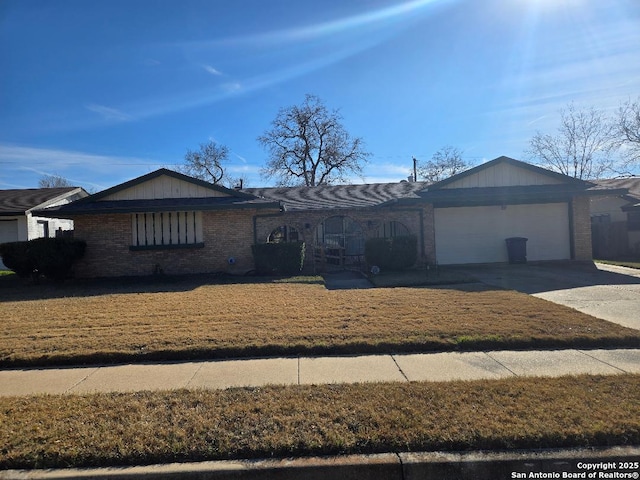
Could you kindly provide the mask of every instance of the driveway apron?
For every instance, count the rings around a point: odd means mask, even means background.
[[[596,268],[588,268],[567,266],[513,265],[489,266],[470,269],[469,273],[485,284],[518,291],[573,308],[587,314],[631,328],[640,329],[640,270],[601,264],[596,264]]]

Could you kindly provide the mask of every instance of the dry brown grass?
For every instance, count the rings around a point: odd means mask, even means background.
[[[443,450],[537,448],[619,445],[637,445],[640,441],[640,375],[566,377],[549,379],[522,378],[473,382],[339,385],[255,388],[220,391],[180,391],[0,398],[0,468],[29,468],[142,464],[161,462],[304,455]]]
[[[506,347],[640,345],[640,335],[637,331],[609,323],[549,302],[511,291],[491,290],[477,286],[475,291],[407,288],[329,291],[320,285],[296,284],[235,284],[231,285],[204,285],[185,291],[109,294],[6,302],[0,303],[0,366],[61,364],[67,363],[264,355],[275,354],[352,353],[391,351],[442,350],[457,348]]]

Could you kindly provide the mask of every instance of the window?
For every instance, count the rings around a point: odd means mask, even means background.
[[[270,243],[295,242],[300,241],[298,232],[295,228],[285,225],[275,228],[268,237],[267,242]]]
[[[151,212],[132,214],[132,244],[131,249],[180,248],[199,247],[203,246],[202,239],[202,212]]]
[[[43,238],[47,238],[50,236],[49,233],[49,222],[45,220],[37,220],[38,236],[38,237]]]
[[[403,224],[399,222],[395,221],[387,221],[378,227],[377,237],[390,238],[409,235],[410,233],[407,227]]]
[[[635,212],[629,211],[627,214],[627,227],[629,231],[640,231],[640,212]]]

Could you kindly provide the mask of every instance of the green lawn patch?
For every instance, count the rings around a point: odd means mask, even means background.
[[[551,378],[521,378],[464,382],[362,384],[228,389],[224,391],[179,391],[19,397],[0,397],[0,469],[111,466],[244,458],[446,450],[480,450],[637,445],[640,441],[640,375],[625,374],[617,376],[586,376]]]

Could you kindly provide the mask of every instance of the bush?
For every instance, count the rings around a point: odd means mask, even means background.
[[[414,265],[417,259],[417,238],[413,235],[409,235],[390,238],[372,238],[367,240],[365,244],[365,257],[368,264],[377,266],[384,270],[400,270],[408,268]]]
[[[86,242],[67,238],[39,238],[30,241],[14,242],[0,245],[0,254],[3,259],[3,263],[21,277],[27,277],[34,274],[41,274],[50,279],[61,280],[70,276],[73,264],[83,256],[86,248]]]
[[[0,256],[5,266],[14,272],[20,277],[27,277],[31,275],[36,268],[32,258],[27,253],[29,242],[21,241],[23,242],[13,242],[0,244]]]
[[[298,273],[303,269],[305,254],[305,242],[286,242],[284,243],[272,243],[256,244],[252,245],[252,251],[254,258],[256,271],[258,275],[293,275]]]

